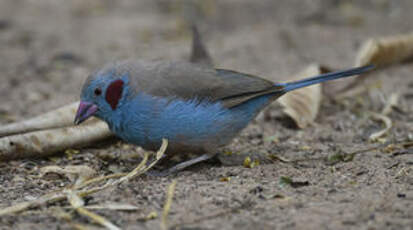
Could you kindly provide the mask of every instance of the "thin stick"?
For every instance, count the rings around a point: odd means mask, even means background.
[[[66,193],[67,199],[72,207],[81,215],[85,216],[91,219],[97,223],[105,227],[110,230],[120,230],[120,228],[115,225],[105,218],[84,208],[84,202],[82,198],[74,191],[69,189]]]
[[[105,139],[112,136],[105,122],[94,120],[85,125],[40,131],[0,138],[0,160],[7,160],[19,158],[42,157],[48,156],[56,152],[71,148],[75,146],[78,147],[84,146],[93,142]]]
[[[375,113],[371,113],[371,117],[375,120],[377,120],[381,121],[385,124],[385,128],[381,130],[371,134],[369,137],[369,140],[374,141],[378,141],[380,137],[384,136],[385,134],[389,132],[392,127],[392,122],[390,118],[389,117],[382,114]]]
[[[89,217],[89,218],[103,226],[110,230],[119,230],[121,229],[109,221],[105,218],[84,208],[82,207],[80,207],[75,209],[81,215]]]
[[[90,179],[90,180],[85,181],[81,184],[76,186],[75,189],[80,189],[85,187],[91,184],[96,183],[110,179],[120,178],[125,176],[129,173],[114,173],[116,174],[111,174],[106,176],[102,176]]]
[[[170,184],[168,188],[167,197],[164,207],[161,219],[161,227],[163,230],[167,230],[168,228],[167,218],[172,204],[172,201],[175,189],[177,182],[177,180],[173,180],[171,184]]]

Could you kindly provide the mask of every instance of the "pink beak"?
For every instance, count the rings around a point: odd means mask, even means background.
[[[88,119],[88,118],[92,116],[96,113],[98,109],[97,105],[93,104],[94,103],[85,102],[81,101],[78,108],[75,118],[74,123],[77,125]]]

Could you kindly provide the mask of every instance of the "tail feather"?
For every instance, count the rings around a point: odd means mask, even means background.
[[[290,91],[301,88],[311,85],[320,83],[326,81],[342,78],[348,77],[364,73],[373,69],[374,67],[373,65],[370,65],[366,66],[353,68],[346,70],[334,72],[323,74],[313,77],[302,80],[286,83],[278,84],[284,87],[283,91],[287,92]]]

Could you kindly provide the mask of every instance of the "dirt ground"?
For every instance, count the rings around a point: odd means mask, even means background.
[[[412,32],[413,0],[388,1],[384,0],[350,1],[318,0],[252,1],[248,0],[206,1],[201,2],[178,0],[116,1],[80,0],[66,1],[44,0],[1,0],[0,5],[0,124],[25,119],[77,100],[81,86],[88,73],[107,62],[125,58],[160,59],[187,59],[192,39],[184,21],[196,19],[216,66],[257,75],[276,81],[285,80],[314,62],[340,69],[353,66],[356,53],[362,42],[370,38]],[[275,162],[247,168],[242,165],[227,165],[216,160],[201,164],[167,178],[139,177],[130,182],[88,197],[88,205],[116,202],[136,205],[140,209],[132,211],[97,210],[96,212],[123,229],[160,229],[161,218],[147,219],[148,214],[154,211],[161,215],[165,201],[167,188],[174,178],[178,181],[168,219],[170,228],[178,229],[413,229],[413,148],[388,153],[380,150],[364,152],[344,161],[332,162],[332,157],[339,153],[349,153],[381,145],[367,140],[370,134],[383,128],[382,124],[368,117],[368,111],[380,112],[391,93],[400,93],[398,109],[389,115],[395,125],[384,141],[396,142],[413,140],[413,64],[406,63],[375,72],[365,84],[371,86],[370,92],[337,102],[325,98],[314,126],[300,130],[280,112],[280,107],[275,103],[257,118],[229,147],[233,153],[253,154],[271,153],[297,162]],[[29,200],[70,184],[69,179],[59,176],[39,177],[39,168],[49,165],[88,165],[102,174],[130,171],[139,163],[139,159],[127,159],[136,148],[121,148],[119,144],[95,144],[72,156],[62,154],[46,159],[26,159],[0,163],[0,208]],[[71,229],[80,224],[90,229],[99,229],[99,226],[71,211],[67,203],[59,203],[30,210],[16,215],[0,217],[0,229]],[[72,216],[70,221],[56,214],[59,206]],[[286,183],[290,179],[295,183]]]

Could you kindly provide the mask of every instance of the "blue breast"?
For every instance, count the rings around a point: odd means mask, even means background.
[[[169,139],[170,147],[177,146],[185,146],[185,151],[216,148],[226,144],[248,124],[263,107],[270,101],[271,95],[266,95],[255,98],[235,107],[229,109],[224,107],[218,102],[213,103],[206,101],[200,101],[195,99],[187,101],[179,99],[167,99],[153,96],[141,93],[120,108],[116,115],[108,121],[110,127],[113,132],[121,138],[128,142],[136,144],[149,149],[155,149],[160,145],[162,138]]]

